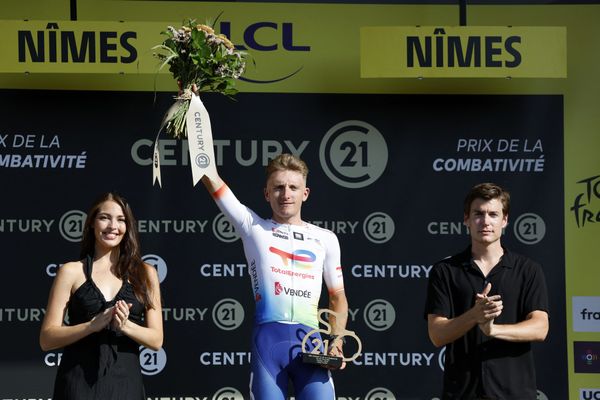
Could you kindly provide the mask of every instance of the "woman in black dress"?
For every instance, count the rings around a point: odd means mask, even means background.
[[[40,334],[40,345],[44,351],[65,348],[56,377],[53,400],[90,400],[94,399],[129,400],[142,400],[146,398],[141,373],[139,358],[140,345],[155,350],[161,349],[163,338],[162,315],[159,281],[155,268],[142,262],[135,218],[125,199],[114,193],[106,193],[95,202],[87,215],[83,231],[81,260],[67,263],[61,266],[51,288],[46,312]],[[68,323],[64,322],[68,315]]]

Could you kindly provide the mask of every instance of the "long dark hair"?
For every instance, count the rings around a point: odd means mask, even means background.
[[[96,238],[94,232],[94,222],[97,215],[102,204],[107,201],[113,201],[121,207],[125,218],[126,228],[126,232],[119,246],[119,258],[115,267],[115,275],[121,279],[127,278],[133,286],[136,297],[144,304],[146,308],[153,308],[150,291],[150,281],[143,262],[141,258],[139,238],[137,228],[137,224],[131,208],[125,198],[114,192],[107,192],[98,197],[91,207],[84,223],[80,257],[84,260],[88,255],[93,257],[95,249]]]

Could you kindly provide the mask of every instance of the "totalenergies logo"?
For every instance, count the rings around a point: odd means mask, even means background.
[[[272,52],[276,51],[297,52],[311,52],[311,47],[307,45],[299,45],[294,34],[294,24],[290,22],[282,22],[262,21],[253,23],[241,29],[232,29],[232,23],[229,21],[222,21],[219,25],[220,33],[225,35],[234,42],[237,49],[242,50],[249,50],[252,52]],[[269,79],[258,80],[246,77],[240,77],[241,80],[253,83],[264,84],[279,82],[290,78],[302,70],[303,66],[297,66],[288,71],[282,72],[280,76],[275,76]]]
[[[282,262],[284,266],[288,267],[291,260],[293,266],[300,268],[312,268],[312,263],[316,260],[316,256],[313,252],[306,250],[297,250],[292,253],[289,253],[277,248],[273,247],[269,247],[269,251],[281,257]]]

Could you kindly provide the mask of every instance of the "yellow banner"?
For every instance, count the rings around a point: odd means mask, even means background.
[[[455,27],[444,27],[424,26],[422,27],[362,27],[360,36],[361,56],[361,77],[366,78],[430,77],[443,78],[472,77],[487,78],[503,77],[540,78],[567,78],[567,66],[566,27],[503,27],[499,26]]]
[[[156,72],[159,63],[152,55],[151,48],[163,41],[160,33],[166,29],[167,24],[152,22],[114,22],[38,21],[0,21],[0,34],[4,38],[0,44],[0,53],[5,55],[0,67],[0,73],[96,73],[105,74],[136,73],[147,74]]]
[[[123,73],[152,74],[156,73],[159,62],[153,55],[152,48],[163,42],[165,36],[160,34],[170,25],[179,28],[181,23],[159,22],[55,21],[6,21],[0,21],[0,35],[4,38],[0,43],[0,53],[6,55],[0,65],[0,73],[58,73],[107,74]],[[261,72],[266,71],[265,76],[258,76],[255,71],[248,71],[249,81],[274,82],[293,75],[303,68],[301,62],[311,51],[311,45],[299,38],[300,34],[298,26],[292,22],[266,21],[253,22],[243,26],[229,20],[222,20],[215,27],[216,31],[224,34],[234,40],[237,47],[251,54],[254,59],[260,55],[262,60],[266,53],[278,58],[276,65],[281,71],[274,71],[271,65],[259,65]]]
[[[65,77],[88,82],[100,82],[100,88],[128,87],[136,89],[153,90],[176,89],[167,66],[157,75],[160,62],[153,56],[153,47],[162,43],[167,36],[161,35],[170,25],[178,29],[184,21],[149,22],[141,21],[115,22],[111,21],[46,21],[0,20],[0,51],[4,56],[0,66],[0,75],[14,74],[21,81],[25,75],[31,81],[52,75],[52,81],[65,81]],[[260,87],[287,84],[291,80],[299,81],[300,72],[305,76],[309,69],[313,75],[320,72],[312,65],[321,61],[315,48],[315,38],[307,23],[279,17],[268,20],[257,18],[242,18],[239,12],[222,17],[214,27],[216,31],[230,37],[238,49],[249,52],[250,60],[240,83],[256,90]],[[203,20],[197,23],[210,22]],[[122,79],[115,76],[127,77]]]

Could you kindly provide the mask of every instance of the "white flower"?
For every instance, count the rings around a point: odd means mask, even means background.
[[[196,25],[191,19],[188,24],[178,29],[168,25],[166,33],[167,38],[159,45],[152,48],[159,51],[153,54],[161,61],[160,69],[168,65],[175,80],[179,81],[184,91],[188,90],[195,84],[200,92],[209,91],[217,91],[229,96],[233,95],[238,91],[232,86],[231,78],[239,79],[245,69],[245,60],[246,54],[235,49],[234,45],[224,34],[215,34],[214,30],[208,25]],[[185,118],[185,112],[189,104],[189,99],[180,98],[183,102],[179,111],[167,122],[166,129],[168,133],[177,138],[186,137]]]

